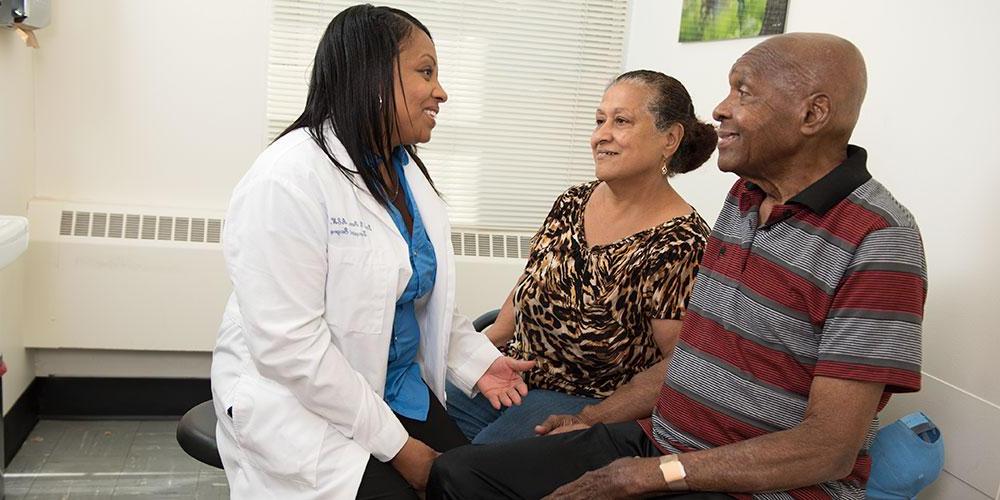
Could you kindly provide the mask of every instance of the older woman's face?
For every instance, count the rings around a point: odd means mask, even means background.
[[[410,35],[401,45],[394,93],[397,130],[392,145],[424,143],[430,140],[432,130],[436,124],[436,116],[439,111],[439,105],[447,100],[447,95],[438,80],[437,56],[433,42],[423,31],[414,27]]]
[[[598,179],[605,180],[644,175],[650,175],[654,169],[657,173],[664,162],[668,135],[657,130],[654,119],[648,108],[650,90],[644,85],[627,81],[613,84],[605,93],[596,113],[596,126],[591,138],[591,145]]]

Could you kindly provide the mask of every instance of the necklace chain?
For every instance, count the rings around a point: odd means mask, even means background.
[[[395,188],[392,195],[390,199],[392,200],[396,200],[400,192],[401,180],[397,177],[395,184]]]
[[[396,176],[394,189],[391,195],[388,190],[388,182],[385,182],[385,194],[389,196],[389,200],[391,201],[395,200],[398,196],[400,192],[401,180],[398,175]],[[380,158],[379,161],[386,169],[386,172],[388,175],[389,180],[393,180],[393,176],[391,174],[392,171],[386,162]]]

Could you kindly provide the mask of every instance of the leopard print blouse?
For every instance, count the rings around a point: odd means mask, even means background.
[[[569,188],[558,198],[538,233],[534,237],[524,277],[514,290],[515,335],[507,350],[513,357],[536,360],[536,367],[526,376],[529,387],[603,399],[637,374],[659,361],[662,357],[652,335],[650,319],[681,319],[710,230],[697,212],[677,217],[608,245],[588,246],[584,237],[583,210],[599,180]]]

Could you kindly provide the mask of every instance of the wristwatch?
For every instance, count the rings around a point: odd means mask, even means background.
[[[667,484],[668,491],[685,491],[689,490],[688,486],[685,479],[687,475],[683,465],[676,454],[668,454],[660,457],[660,462],[659,467]]]

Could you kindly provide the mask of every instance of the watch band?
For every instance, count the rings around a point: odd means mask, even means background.
[[[682,464],[679,459],[678,455],[674,454],[666,455],[660,457],[660,462],[659,467],[666,483],[668,491],[685,491],[689,490],[686,480],[686,472]]]

